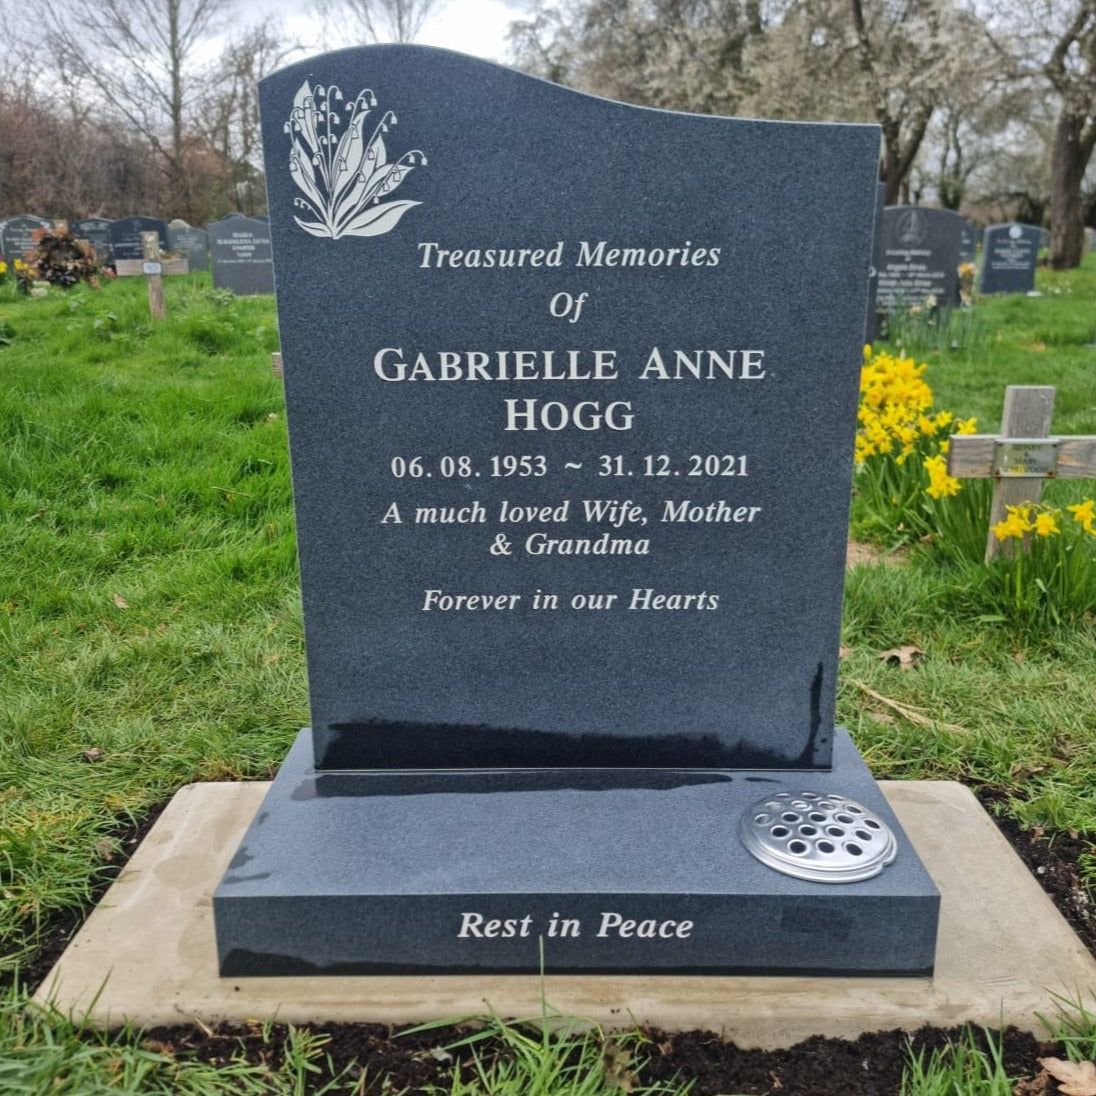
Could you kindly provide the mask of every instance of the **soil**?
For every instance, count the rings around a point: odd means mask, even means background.
[[[897,1096],[909,1054],[923,1052],[927,1061],[933,1050],[966,1037],[962,1029],[924,1028],[914,1032],[894,1030],[865,1034],[854,1041],[814,1037],[785,1050],[742,1049],[711,1032],[695,1031],[669,1034],[648,1028],[640,1055],[645,1061],[635,1081],[639,1084],[661,1081],[693,1082],[692,1096],[766,1095],[793,1096]],[[406,1035],[386,1025],[338,1023],[305,1028],[326,1037],[324,1048],[325,1069],[312,1075],[308,1092],[317,1093],[337,1074],[345,1085],[362,1083],[361,1092],[420,1093],[429,1085],[448,1092],[453,1069],[469,1067],[442,1050],[468,1032],[454,1026]],[[1096,853],[1096,845],[1077,834],[1024,830],[1012,819],[996,813],[1009,799],[1004,790],[984,788],[975,790],[1001,830],[1090,951],[1096,954],[1096,913],[1077,869],[1081,856]],[[286,1056],[289,1034],[285,1025],[230,1022],[211,1028],[200,1024],[149,1029],[144,1034],[144,1046],[180,1060],[191,1059],[217,1064],[245,1061],[277,1068]],[[98,900],[161,812],[158,808],[139,821],[126,821],[115,833],[123,852],[103,871],[86,910],[60,913],[45,929],[40,953],[21,971],[22,982],[32,988],[46,976],[91,907]],[[1036,1063],[1039,1057],[1066,1057],[1062,1046],[1011,1028],[990,1036],[1000,1041],[1008,1074],[1026,1087],[1019,1090],[1031,1096],[1049,1096],[1059,1090]],[[504,1048],[489,1038],[479,1046],[486,1057]]]

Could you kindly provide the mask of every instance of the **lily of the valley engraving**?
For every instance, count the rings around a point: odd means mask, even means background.
[[[343,103],[343,94],[337,86],[311,88],[305,80],[294,98],[293,109],[283,129],[291,136],[290,175],[305,197],[296,196],[293,204],[306,215],[293,217],[299,227],[316,237],[336,239],[347,236],[378,236],[393,230],[406,211],[421,203],[409,200],[383,201],[396,189],[412,169],[426,164],[426,157],[419,149],[406,152],[397,160],[389,161],[384,139],[398,120],[392,111],[385,112],[374,124],[369,119],[378,104],[373,92],[365,88],[342,110],[350,116],[345,123],[336,104]]]

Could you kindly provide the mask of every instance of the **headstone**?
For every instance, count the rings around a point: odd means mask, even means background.
[[[956,306],[960,301],[958,268],[960,260],[960,243],[964,219],[953,211],[914,206],[887,207],[883,212],[882,246],[883,253],[879,276],[878,302],[886,310],[921,307],[929,303],[944,307]]]
[[[18,215],[5,219],[0,225],[0,255],[10,262],[16,259],[25,259],[27,251],[34,251],[36,247],[34,232],[44,229],[49,229],[53,226],[50,221],[31,215]]]
[[[878,155],[876,127],[745,121],[647,110],[598,99],[449,51],[394,45],[339,51],[290,67],[262,81],[261,101],[307,636],[312,729],[301,734],[213,899],[222,974],[536,971],[541,938],[548,970],[926,973],[932,966],[939,896],[834,714],[847,522]]]
[[[1049,249],[1051,245],[1051,234],[1049,230],[1045,228],[1039,228],[1039,250],[1044,251]]]
[[[94,249],[99,263],[105,265],[112,261],[112,257],[110,245],[110,227],[112,222],[103,218],[88,218],[70,222],[70,230],[75,238],[88,240]]]
[[[269,224],[239,215],[231,215],[221,221],[207,225],[214,287],[229,289],[239,295],[270,294],[274,292],[274,279]]]
[[[1012,223],[989,226],[985,231],[983,243],[983,258],[979,291],[984,294],[1015,293],[1027,293],[1034,289],[1035,273],[1038,262],[1040,230],[1035,226]]]
[[[885,205],[886,185],[881,183],[877,186],[872,235],[872,258],[869,274],[868,304],[866,315],[864,343],[874,344],[881,336],[883,315],[878,308],[878,292],[879,271],[882,261],[882,216]]]
[[[174,221],[169,224],[169,249],[174,252],[179,252],[187,257],[190,270],[208,270],[208,236],[205,229],[190,226],[185,221]]]
[[[169,250],[168,232],[167,223],[160,219],[142,216],[131,216],[111,222],[110,231],[110,249],[115,262],[122,260],[143,260],[142,232],[155,231],[159,237],[161,250]]]
[[[964,218],[960,230],[959,257],[960,263],[975,263],[977,252],[977,229],[968,221]]]
[[[1096,244],[1096,229],[1086,226],[1084,232],[1084,248],[1086,252],[1091,252]]]

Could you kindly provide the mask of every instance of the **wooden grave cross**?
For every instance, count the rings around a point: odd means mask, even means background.
[[[148,292],[150,313],[153,318],[162,319],[166,317],[166,308],[163,279],[163,266],[160,253],[159,236],[156,231],[141,232],[143,260],[142,270],[148,281]]]
[[[992,478],[996,479],[990,513],[985,555],[986,563],[996,557],[1003,547],[992,532],[993,526],[1007,518],[1007,507],[1039,502],[1045,481],[1051,478],[1096,478],[1096,436],[1050,436],[1050,427],[1056,391],[1053,386],[1006,386],[1001,435],[951,435],[947,463],[948,474],[957,478]]]

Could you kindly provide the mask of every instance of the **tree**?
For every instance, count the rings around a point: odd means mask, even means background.
[[[1059,97],[1060,104],[1054,131],[1051,162],[1050,203],[1051,240],[1049,262],[1054,269],[1069,269],[1079,265],[1084,251],[1084,209],[1082,183],[1096,143],[1096,0],[1077,0],[1061,28],[1042,70]]]
[[[416,39],[427,17],[441,6],[444,0],[316,0],[316,8],[327,18],[332,18],[339,26],[340,31],[359,41],[408,43]]]
[[[143,139],[158,157],[174,209],[192,218],[198,212],[191,195],[186,168],[188,120],[203,88],[203,75],[195,59],[199,47],[218,26],[218,20],[235,5],[236,0],[40,0],[41,19],[50,49],[55,52],[76,83],[77,97],[86,102],[93,98]]]
[[[259,110],[257,86],[261,79],[286,63],[302,47],[285,41],[277,24],[269,20],[264,20],[227,44],[214,72],[199,114],[199,126],[210,150],[215,151],[227,168],[229,193],[218,212],[226,212],[229,208],[253,215],[265,209],[265,192],[263,184]]]
[[[564,0],[556,8],[539,3],[530,19],[512,24],[509,37],[516,61],[525,70],[592,93],[644,105],[706,113],[730,113],[738,107],[746,90],[745,59],[749,44],[763,33],[761,0]]]

